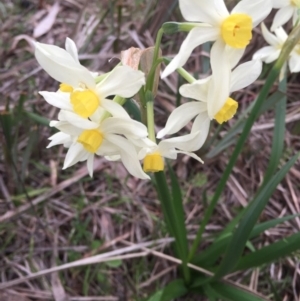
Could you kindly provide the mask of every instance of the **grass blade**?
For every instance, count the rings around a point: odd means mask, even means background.
[[[183,264],[183,273],[185,281],[189,282],[190,279],[189,270],[187,266],[187,262],[188,244],[186,234],[186,230],[184,220],[184,214],[182,201],[180,189],[176,178],[171,168],[169,168],[171,176],[172,186],[172,197],[167,184],[166,179],[164,172],[156,172],[155,175],[156,185],[159,196],[161,203],[163,212],[167,225],[169,232],[175,239],[175,248],[177,252],[178,257],[182,260]]]
[[[287,98],[285,94],[275,106],[275,125],[273,135],[271,155],[267,169],[264,178],[264,183],[267,183],[277,169],[282,155],[284,145],[285,131],[285,126],[286,108]],[[287,80],[285,76],[284,78],[279,84],[279,88],[282,92],[286,93]]]
[[[289,170],[294,164],[299,157],[299,153],[294,156],[285,164],[283,168],[276,173],[257,195],[247,208],[244,214],[238,227],[234,233],[225,253],[225,255],[215,275],[215,278],[219,278],[222,277],[234,269],[244,249],[245,245],[249,238],[253,228],[260,215],[262,211],[265,207],[270,197],[277,186]]]
[[[168,164],[169,175],[170,173],[171,181],[172,195],[171,210],[170,214],[172,215],[173,226],[176,232],[175,236],[178,241],[179,246],[181,254],[181,258],[183,262],[183,268],[187,278],[185,278],[189,283],[189,274],[187,266],[188,260],[187,262],[188,252],[188,246],[187,233],[185,225],[185,220],[183,202],[182,196],[179,183],[175,174],[171,166]]]
[[[196,237],[194,241],[188,257],[189,261],[193,258],[196,251],[201,241],[204,230],[225,187],[228,179],[240,153],[242,150],[249,134],[251,130],[253,124],[257,118],[265,100],[266,100],[270,90],[278,76],[283,66],[286,62],[291,52],[297,43],[300,37],[300,27],[298,24],[292,31],[283,46],[279,57],[275,64],[272,68],[259,95],[247,120],[244,127],[242,134],[238,140],[235,148],[225,170],[214,195],[209,206],[206,211],[203,219],[197,232]]]
[[[290,256],[294,252],[300,249],[300,232],[290,236],[272,244],[262,248],[245,256],[241,258],[236,267],[235,270],[240,270],[252,268],[258,266],[275,261],[283,257]]]
[[[241,289],[225,283],[218,282],[210,284],[211,288],[217,292],[218,292],[218,294],[222,296],[222,300],[235,301],[264,301],[269,300],[263,297],[258,296],[257,294],[253,292],[253,294],[245,291]]]
[[[226,247],[232,236],[232,232],[227,232],[229,233],[224,234],[216,239],[206,250],[202,251],[199,255],[195,257],[193,263],[202,267],[208,267],[213,265],[219,257],[223,254]],[[278,225],[282,223],[290,220],[296,217],[300,216],[300,214],[296,214],[294,215],[290,215],[280,218],[275,219],[255,225],[250,235],[249,240],[256,237],[265,231]]]

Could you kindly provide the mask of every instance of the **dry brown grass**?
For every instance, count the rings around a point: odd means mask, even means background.
[[[95,163],[95,177],[89,180],[85,166],[79,165],[61,172],[65,151],[60,146],[46,150],[47,138],[55,131],[24,114],[17,115],[16,110],[20,100],[24,101],[24,111],[33,112],[50,120],[56,119],[57,109],[49,107],[38,94],[39,90],[56,91],[57,85],[38,65],[34,58],[30,40],[34,29],[52,5],[53,1],[18,1],[3,0],[0,5],[1,40],[0,45],[1,64],[0,69],[0,114],[10,114],[15,111],[13,118],[20,118],[21,124],[13,126],[11,134],[14,139],[14,148],[9,150],[12,154],[13,164],[4,151],[0,153],[0,269],[1,285],[8,285],[0,293],[0,301],[56,300],[90,301],[103,300],[139,300],[165,285],[176,276],[176,264],[164,257],[145,250],[143,243],[154,241],[148,248],[168,254],[172,253],[156,194],[150,183],[129,177],[123,166],[100,159]],[[51,30],[37,39],[40,42],[63,46],[65,37],[70,36],[78,45],[82,62],[93,71],[108,71],[119,61],[119,52],[132,46],[144,48],[154,45],[155,34],[164,20],[182,20],[173,0],[157,5],[156,1],[102,1],[64,0],[60,3],[60,11]],[[272,138],[273,112],[266,112],[254,125],[251,135],[228,183],[221,200],[208,226],[206,235],[217,233],[249,201],[261,182],[269,157]],[[203,166],[183,156],[173,164],[182,185],[189,234],[192,240],[206,205],[201,200],[205,192],[210,199],[232,152],[230,146],[226,151],[205,161]],[[255,269],[243,274],[232,275],[231,279],[267,294],[271,292],[269,280],[273,282],[283,300],[298,300],[300,292],[299,254],[260,269]],[[300,212],[300,172],[298,163],[291,170],[275,192],[262,216],[261,221]],[[287,157],[295,150],[300,150],[300,108],[298,75],[289,76],[285,152]],[[167,114],[174,108],[179,78],[174,74],[161,83],[156,102],[156,118],[158,127],[164,126]],[[115,250],[117,258],[111,263],[100,262],[81,267],[70,267],[38,277],[30,277],[38,272]],[[262,246],[300,230],[300,219],[296,218],[264,233],[254,244]],[[254,99],[264,82],[260,80],[253,85],[235,95],[241,104],[240,111],[244,110]],[[188,70],[206,72],[202,60],[209,55],[199,46],[194,52],[187,66]],[[163,55],[176,54],[184,34],[164,37]],[[262,40],[257,34],[245,57],[250,58],[256,46],[262,45]],[[136,258],[127,258],[131,253],[121,251],[130,245],[135,246]],[[7,144],[3,129],[0,129],[0,141],[4,149]],[[219,133],[221,138],[233,121]],[[199,297],[190,296],[183,300],[200,300]],[[18,279],[17,283],[10,282]]]

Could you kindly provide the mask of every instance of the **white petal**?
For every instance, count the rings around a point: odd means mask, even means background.
[[[281,50],[282,49],[277,49],[276,51],[272,53],[266,58],[264,60],[265,63],[270,63],[276,60],[277,60],[278,56],[279,57]]]
[[[143,179],[150,179],[150,177],[142,170],[141,165],[139,161],[137,153],[134,146],[126,139],[120,136],[114,135],[107,135],[107,140],[116,145],[120,148],[120,154],[122,162],[130,174],[138,178]]]
[[[103,119],[104,114],[106,114],[106,110],[102,107],[99,106],[94,113],[90,116],[89,117],[90,120],[96,123],[101,123],[102,117]]]
[[[274,0],[272,1],[273,7],[273,8],[277,8],[276,9],[286,6],[289,6],[291,4],[291,0]]]
[[[180,153],[191,157],[195,159],[201,163],[205,163],[204,162],[200,157],[195,154],[191,152],[181,151],[177,151],[175,152]]]
[[[48,148],[49,148],[56,145],[68,143],[72,140],[69,135],[62,132],[58,132],[47,139],[51,140],[51,141],[47,147]]]
[[[194,49],[198,46],[208,41],[213,41],[217,39],[220,34],[220,27],[212,27],[202,26],[198,26],[193,28],[188,34],[186,38],[183,42],[179,51],[179,52],[167,66],[160,77],[164,78],[170,74],[178,68],[183,66],[186,62]]]
[[[272,7],[272,3],[271,0],[242,0],[233,8],[232,13],[244,13],[249,15],[252,17],[253,27],[255,27],[267,17],[271,11]]]
[[[262,34],[267,43],[272,46],[276,47],[280,44],[279,41],[278,37],[270,33],[266,27],[264,23],[262,23],[261,26]]]
[[[201,137],[203,140],[201,143],[199,140],[199,144],[202,145],[203,145],[206,139],[209,132],[210,122],[209,115],[208,117],[207,112],[204,112],[198,115],[193,123],[192,129],[191,132],[192,133],[196,132],[201,131]]]
[[[229,95],[230,83],[231,67],[225,52],[224,50],[225,44],[220,39],[213,44],[211,51],[211,59],[212,77],[210,83],[208,92],[207,105],[208,116],[213,119],[215,115],[223,106],[227,99]]]
[[[219,15],[217,10],[216,10],[214,1],[200,0],[179,0],[179,6],[182,14],[185,20],[195,22],[203,22],[211,24],[219,24],[223,17],[226,17],[226,15],[222,16]],[[220,12],[222,11],[221,9]]]
[[[273,22],[271,27],[271,31],[274,31],[276,28],[281,26],[289,21],[292,17],[294,12],[294,8],[291,6],[287,6],[278,10],[274,17]]]
[[[292,52],[289,60],[289,66],[290,72],[295,73],[300,71],[300,55],[294,52]]]
[[[254,82],[259,76],[261,74],[262,68],[262,62],[259,60],[253,60],[248,62],[247,62],[240,65],[231,73],[230,90],[231,93],[238,90],[242,89],[247,86]]]
[[[101,106],[115,117],[117,117],[125,119],[131,119],[130,117],[124,108],[119,104],[111,100],[107,99],[101,99],[100,104]]]
[[[226,44],[225,49],[226,55],[230,64],[232,70],[237,64],[238,64],[244,53],[246,48],[240,49],[234,48],[227,45]]]
[[[105,156],[105,159],[109,161],[118,161],[122,158],[121,157],[120,155],[113,155],[109,156]]]
[[[264,61],[268,60],[270,63],[269,59],[268,59],[271,55],[272,59],[274,57],[274,53],[278,53],[278,55],[274,60],[276,60],[278,58],[280,51],[278,52],[278,49],[277,49],[272,46],[266,46],[257,51],[253,56],[253,58],[254,60],[259,59],[263,61]]]
[[[196,131],[192,133],[185,135],[177,137],[175,137],[163,140],[159,143],[159,149],[164,150],[162,149],[167,149],[174,148],[185,151],[195,151],[201,148],[201,147],[205,141],[207,134],[206,132],[203,133],[205,137],[204,140],[202,136],[202,131],[200,130],[201,131]]]
[[[292,22],[293,26],[295,26],[299,17],[298,13],[298,9],[294,9],[293,17],[292,18]]]
[[[50,103],[49,104],[61,109],[66,110],[73,110],[72,106],[70,102],[70,97],[69,93],[60,93],[54,92],[40,91],[39,94],[43,96],[46,102]]]
[[[118,148],[113,144],[105,139],[104,139],[101,145],[96,152],[97,155],[102,156],[114,156],[119,154],[119,148]]]
[[[110,117],[110,118],[105,119],[101,124],[100,129],[104,134],[108,133],[109,134],[113,134],[126,135],[124,136],[130,135],[131,137],[140,138],[144,138],[148,135],[146,126],[143,124],[134,120],[125,120],[121,118]]]
[[[79,143],[75,142],[69,149],[66,155],[64,163],[63,169],[65,169],[75,164],[80,161],[83,156],[86,156],[86,151],[81,143]]]
[[[279,27],[274,30],[274,31],[278,39],[278,40],[281,45],[281,47],[283,43],[287,40],[288,36],[284,29],[281,27]]]
[[[224,2],[224,0],[214,0],[214,6],[218,14],[224,18],[228,16],[229,14],[228,10]]]
[[[51,127],[55,127],[61,131],[62,132],[66,134],[74,137],[79,136],[82,132],[82,130],[66,121],[51,121],[50,124]]]
[[[93,173],[94,167],[93,169],[94,161],[94,154],[91,153],[91,155],[90,153],[87,159],[87,167],[90,177],[93,177]]]
[[[106,98],[107,96],[114,95],[118,95],[122,97],[127,98],[132,96],[136,94],[145,83],[145,76],[143,72],[133,69],[128,66],[117,66],[111,71],[105,79],[98,84],[96,89],[99,94],[102,98]]]
[[[207,77],[207,78],[199,80],[196,81],[191,84],[185,84],[180,87],[179,91],[182,96],[205,102],[207,101],[207,96],[209,84],[209,81],[211,77]]]
[[[206,103],[198,102],[190,102],[183,104],[175,109],[170,115],[167,121],[165,128],[158,132],[157,137],[157,138],[161,138],[165,136],[165,135],[169,135],[177,132],[185,126],[190,121],[197,115],[202,112],[205,111],[207,106]]]
[[[59,82],[68,84],[76,88],[83,82],[89,89],[95,89],[95,84],[94,79],[88,70],[73,59],[73,57],[65,50],[53,45],[49,45],[38,43],[36,43],[35,54],[36,59],[43,69],[52,77]]]
[[[73,57],[74,61],[78,62],[80,64],[78,57],[78,53],[76,45],[74,42],[74,41],[67,37],[65,43],[65,48],[68,53]]]
[[[58,116],[59,120],[66,121],[78,128],[85,129],[95,129],[99,127],[99,124],[96,123],[88,120],[88,119],[81,117],[78,115],[74,113],[69,111],[61,110]]]

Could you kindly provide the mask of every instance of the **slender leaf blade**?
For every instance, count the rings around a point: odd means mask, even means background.
[[[218,292],[222,297],[222,300],[235,301],[265,301],[269,299],[265,298],[264,298],[257,295],[253,293],[253,294],[242,289],[238,288],[226,283],[218,282],[216,282],[211,284],[211,288]]]
[[[253,228],[261,213],[265,207],[270,197],[277,186],[289,170],[294,164],[299,157],[299,153],[294,156],[284,165],[282,169],[277,172],[257,195],[247,208],[241,221],[238,227],[234,233],[228,246],[223,259],[215,275],[215,278],[219,278],[222,277],[234,269],[239,259],[243,252],[245,245],[249,238]]]
[[[232,236],[231,232],[218,237],[206,250],[202,251],[199,255],[195,256],[193,263],[202,267],[208,267],[214,264],[217,259],[223,254],[226,247]],[[254,227],[250,235],[249,239],[256,237],[265,231],[278,225],[294,218],[300,216],[300,214],[294,214],[264,222],[259,224]]]
[[[294,252],[300,249],[300,232],[290,236],[272,244],[262,248],[245,256],[240,259],[235,269],[236,270],[242,270],[251,268],[272,262],[277,260],[283,257],[290,256]]]

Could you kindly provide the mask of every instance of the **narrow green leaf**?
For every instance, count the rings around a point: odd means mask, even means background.
[[[172,195],[174,199],[171,197],[164,172],[154,172],[155,177],[155,181],[159,198],[161,202],[162,209],[169,233],[175,238],[175,243],[174,243],[176,255],[182,260],[183,264],[183,275],[186,282],[189,282],[190,280],[189,270],[187,266],[187,259],[188,245],[186,236],[186,232],[184,220],[184,214],[182,205],[181,194],[176,190],[172,190]],[[176,180],[173,176],[172,183]]]
[[[0,114],[0,122],[3,133],[5,140],[7,149],[11,149],[13,144],[13,137],[12,132],[13,124],[13,120],[11,112],[7,111],[1,111]]]
[[[124,107],[129,114],[133,119],[141,122],[141,115],[140,110],[138,106],[134,100],[133,99],[129,99],[125,102]]]
[[[221,295],[208,284],[206,285],[204,285],[203,288],[205,294],[209,299],[211,301],[216,301],[220,300],[221,297],[223,301],[224,300],[222,296],[223,295]]]
[[[242,289],[238,288],[226,283],[219,282],[215,282],[211,284],[211,288],[217,292],[218,294],[222,296],[222,300],[235,301],[262,301],[269,300],[266,298],[260,297],[253,293],[253,294]]]
[[[248,254],[241,258],[236,266],[235,270],[242,270],[247,269],[258,266],[275,261],[283,257],[290,256],[294,252],[300,249],[300,232],[290,236],[272,244],[262,248],[254,252]]]
[[[187,287],[186,287],[183,279],[176,279],[170,283],[164,288],[163,293],[161,297],[160,301],[170,301],[182,296],[189,292]]]
[[[294,164],[299,157],[299,153],[294,156],[284,165],[282,169],[277,172],[257,195],[247,208],[240,223],[238,227],[234,233],[228,246],[226,250],[225,255],[215,275],[215,278],[219,278],[222,277],[234,269],[239,259],[243,252],[245,245],[249,238],[253,228],[254,228],[255,224],[273,192],[276,188],[279,183],[284,177],[289,170]]]
[[[169,211],[168,204],[172,202],[171,197],[169,189],[166,180],[164,172],[156,172],[155,174],[154,172],[155,181],[155,185],[161,204],[164,218],[167,226],[168,231],[172,237],[173,236],[174,236],[171,219],[169,215]]]
[[[287,80],[285,76],[284,78],[279,84],[279,89],[285,94],[275,106],[275,124],[273,134],[271,154],[268,166],[264,176],[264,183],[267,183],[277,169],[281,158],[284,146],[285,132],[285,126],[286,108],[287,98],[285,92],[286,92]]]
[[[156,292],[151,296],[147,299],[145,300],[148,301],[160,301],[163,293],[163,290],[160,290]]]
[[[39,135],[38,134],[38,130],[37,126],[36,126],[32,128],[29,133],[29,137],[24,153],[23,151],[21,170],[21,178],[22,182],[24,180],[27,169],[31,155],[37,144]]]
[[[50,121],[50,120],[37,114],[32,112],[24,111],[27,116],[31,119],[37,123],[41,124],[42,125],[50,127],[49,125]]]
[[[224,254],[224,250],[228,244],[232,236],[232,232],[227,232],[226,234],[222,232],[223,234],[218,237],[206,250],[202,251],[199,255],[195,256],[193,263],[202,267],[208,267],[213,265],[220,256]],[[277,225],[292,219],[300,215],[300,214],[294,214],[296,215],[291,215],[280,218],[275,219],[261,223],[255,226],[253,230],[250,235],[249,239],[256,237],[265,231],[276,226]]]
[[[176,234],[176,239],[178,239],[178,243],[180,247],[183,264],[185,265],[187,264],[188,248],[187,231],[186,231],[184,211],[183,202],[180,188],[180,184],[179,184],[176,176],[171,166],[168,163],[168,168],[171,179],[172,196],[171,211],[170,213],[172,216]]]

